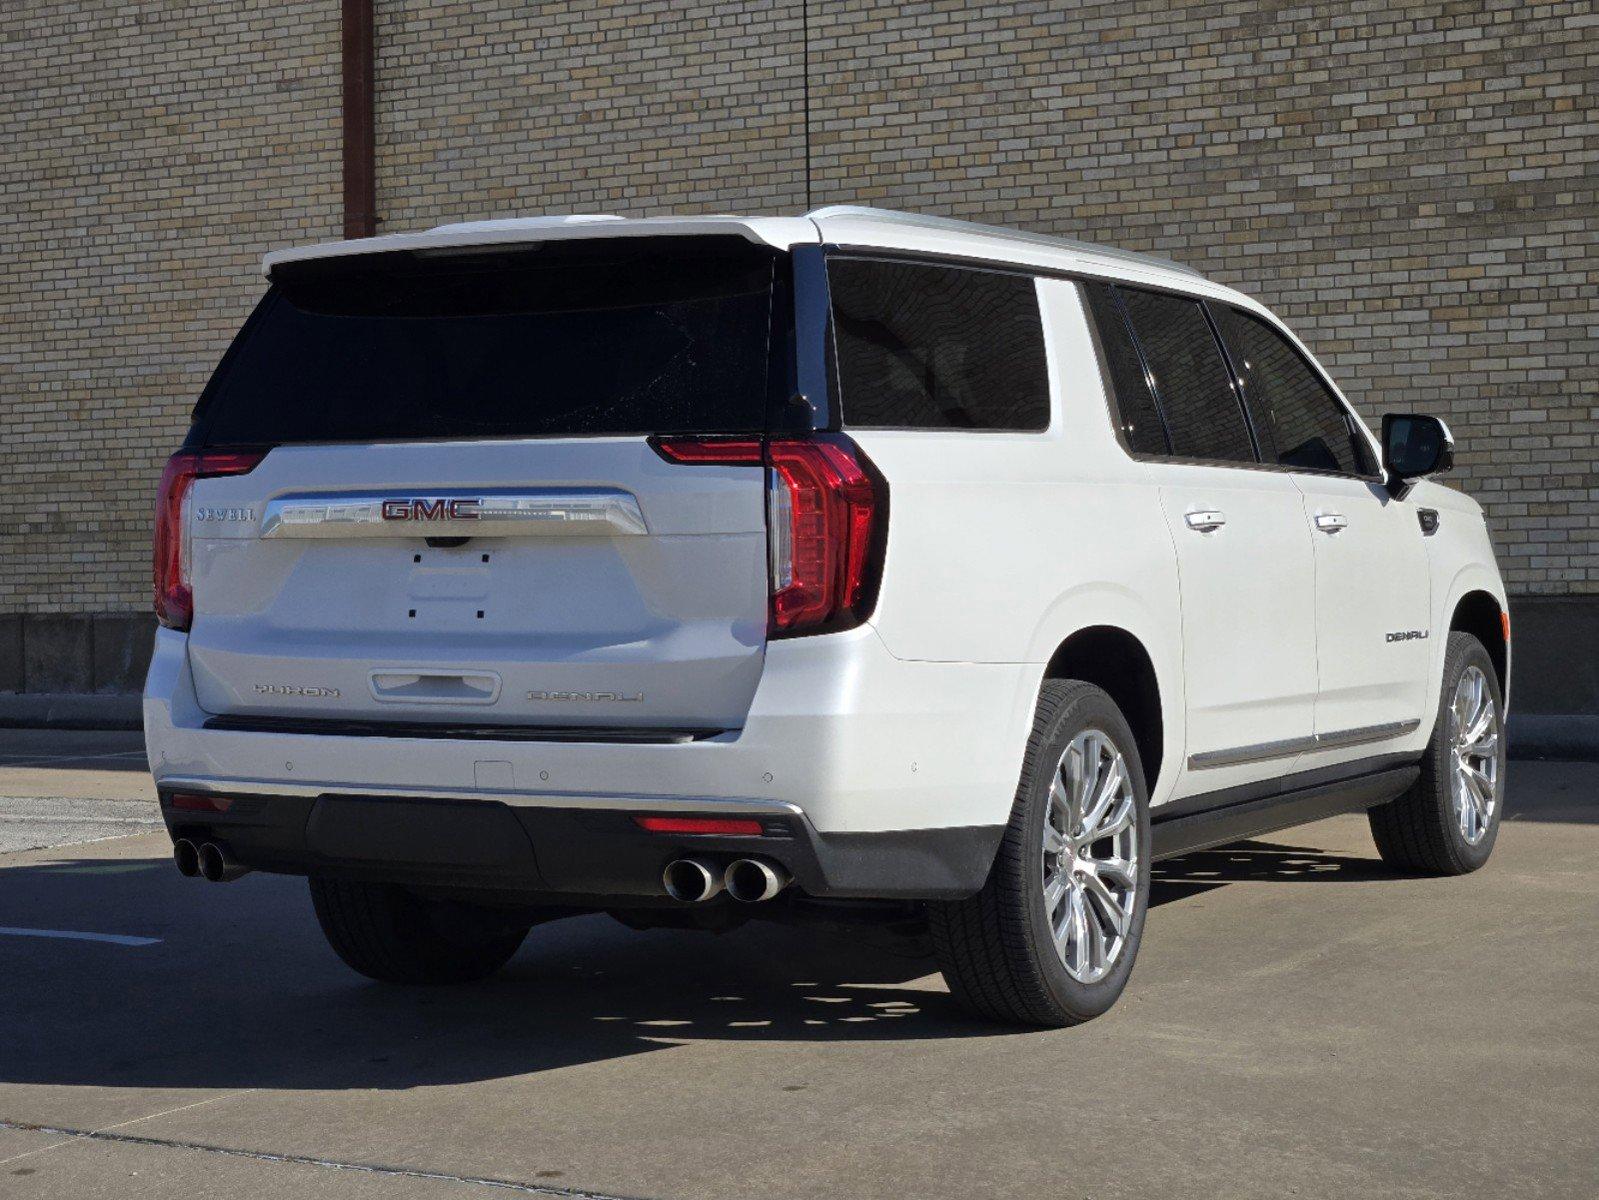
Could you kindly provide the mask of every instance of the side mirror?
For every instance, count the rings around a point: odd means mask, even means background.
[[[1408,490],[1410,480],[1449,470],[1453,464],[1454,441],[1448,427],[1438,418],[1416,414],[1390,414],[1382,417],[1382,434],[1383,464],[1390,477],[1390,487],[1398,495]]]

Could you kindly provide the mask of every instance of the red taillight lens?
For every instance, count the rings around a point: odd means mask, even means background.
[[[759,820],[754,819],[689,817],[635,816],[634,821],[640,827],[649,832],[694,835],[761,836],[764,830]]]
[[[851,439],[836,433],[766,440],[698,437],[654,437],[650,442],[667,461],[696,465],[768,465],[768,529],[771,581],[769,636],[773,638],[853,628],[868,618],[876,601],[887,518],[887,485]]]
[[[769,525],[772,553],[771,635],[778,636],[851,628],[865,620],[875,603],[883,524],[886,518],[886,488],[853,442],[841,436],[803,439],[773,439],[766,448],[771,472],[769,483]]]
[[[169,459],[162,477],[158,495],[153,548],[154,574],[154,606],[159,622],[170,629],[186,630],[192,621],[192,595],[190,587],[187,506],[194,479],[248,473],[261,461],[265,453],[201,452],[180,451]]]
[[[763,445],[760,439],[695,436],[657,436],[649,438],[650,443],[657,453],[670,462],[691,465],[760,465],[763,461]]]

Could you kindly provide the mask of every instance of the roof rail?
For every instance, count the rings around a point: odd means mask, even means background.
[[[1080,253],[1088,253],[1179,272],[1201,278],[1203,274],[1196,269],[1167,258],[1084,241],[969,221],[861,205],[832,205],[812,210],[804,215],[810,219],[844,218],[996,237]]]

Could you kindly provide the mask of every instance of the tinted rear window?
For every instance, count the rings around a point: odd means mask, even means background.
[[[1257,461],[1250,434],[1226,365],[1200,302],[1183,297],[1128,288],[1119,289],[1154,387],[1174,456],[1194,459],[1247,463]]]
[[[1030,276],[985,270],[836,257],[828,265],[841,408],[845,426],[914,429],[1045,430],[1049,411],[1045,352],[1035,284]]]
[[[521,249],[439,256],[409,253],[304,263],[279,269],[270,292],[203,395],[196,413],[206,445],[244,445],[326,441],[759,431],[766,420],[775,253],[733,238],[548,242]]]
[[[1130,450],[1144,454],[1166,454],[1171,451],[1162,420],[1114,288],[1107,283],[1091,282],[1083,285],[1095,323],[1117,409],[1122,433]]]

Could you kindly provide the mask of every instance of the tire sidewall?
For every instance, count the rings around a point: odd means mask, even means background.
[[[1480,642],[1469,634],[1455,632],[1450,635],[1434,734],[1428,749],[1428,781],[1450,854],[1465,871],[1476,870],[1486,863],[1494,848],[1503,816],[1507,757],[1506,714],[1497,675],[1491,658]],[[1494,703],[1499,725],[1498,734],[1495,806],[1486,835],[1475,845],[1467,843],[1453,808],[1450,724],[1450,708],[1461,676],[1473,665],[1483,672]]]
[[[1041,740],[1024,801],[1025,841],[1021,862],[1026,876],[1016,884],[1027,889],[1029,935],[1045,988],[1058,1007],[1082,1019],[1108,1011],[1126,986],[1138,953],[1147,912],[1150,883],[1150,852],[1149,797],[1133,733],[1115,703],[1099,688],[1088,688],[1061,709]],[[1042,884],[1044,827],[1049,814],[1049,794],[1053,773],[1071,740],[1084,730],[1093,728],[1105,733],[1121,753],[1131,779],[1136,809],[1138,856],[1136,902],[1130,927],[1119,961],[1103,979],[1087,984],[1074,980],[1058,957],[1045,908]]]

